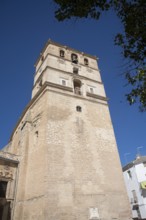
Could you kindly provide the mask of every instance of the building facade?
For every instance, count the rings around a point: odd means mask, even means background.
[[[101,79],[96,57],[81,52],[53,42],[48,41],[41,53],[35,65],[36,69],[32,94],[32,99],[24,111],[15,128],[12,134],[9,145],[2,150],[18,156],[19,160],[17,184],[13,202],[12,203],[12,220],[29,220],[33,219],[38,220],[89,220],[94,219],[111,220],[115,219],[120,220],[127,220],[131,219],[130,207],[125,187],[113,129],[106,97],[103,84]]]
[[[13,214],[12,211],[13,209],[14,211],[13,207],[16,190],[17,181],[18,177],[18,170],[19,160],[17,156],[13,154],[4,152],[5,151],[0,151],[0,220],[10,220]]]
[[[123,173],[128,195],[131,206],[132,213],[133,219],[139,220],[144,219],[146,219],[146,156],[138,156],[136,159],[125,166],[123,168]]]

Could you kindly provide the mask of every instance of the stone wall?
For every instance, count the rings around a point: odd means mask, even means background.
[[[131,219],[130,209],[123,180],[123,177],[118,153],[113,129],[103,85],[101,81],[95,57],[83,54],[74,50],[70,50],[50,42],[42,52],[41,56],[36,65],[36,72],[31,102],[29,103],[16,126],[11,137],[11,145],[6,149],[10,152],[19,156],[20,160],[18,180],[16,194],[13,220],[70,220],[84,220],[95,219],[110,220],[114,219],[121,220],[127,220]],[[79,58],[79,72],[76,76],[72,71],[74,64],[71,63],[70,56],[72,52],[77,53]],[[59,51],[61,47],[66,51],[67,56],[62,65],[60,62]],[[76,94],[75,90],[74,79],[80,84],[80,93]],[[84,57],[88,57],[90,65],[86,68],[82,62]],[[68,84],[62,85],[60,79],[66,76]],[[93,94],[90,90],[90,86],[93,86]]]

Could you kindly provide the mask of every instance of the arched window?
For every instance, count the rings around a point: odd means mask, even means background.
[[[64,50],[60,50],[60,57],[64,58],[65,54]]]
[[[81,81],[77,79],[74,79],[73,83],[74,85],[74,93],[78,95],[81,95]]]
[[[84,58],[84,65],[87,65],[87,67],[89,63],[87,58]]]
[[[73,63],[78,64],[78,56],[75,54],[71,54],[71,59]]]

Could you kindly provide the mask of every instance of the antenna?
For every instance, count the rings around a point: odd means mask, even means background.
[[[129,153],[125,153],[124,156],[126,165],[128,163],[127,156],[131,154]]]
[[[140,149],[142,149],[144,147],[142,146],[138,147],[137,148],[137,157],[140,157]]]

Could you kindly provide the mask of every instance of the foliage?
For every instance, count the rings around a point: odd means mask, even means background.
[[[74,17],[83,18],[92,18],[98,20],[100,16],[103,11],[107,11],[113,8],[117,15],[120,19],[123,25],[124,31],[123,33],[118,33],[115,38],[115,44],[122,47],[122,53],[124,57],[128,62],[127,69],[125,73],[125,77],[128,85],[130,85],[131,90],[126,96],[128,101],[130,105],[136,102],[140,103],[139,104],[140,111],[146,111],[146,1],[144,0],[99,0],[54,0],[57,4],[59,8],[55,11],[55,17],[60,21]]]

